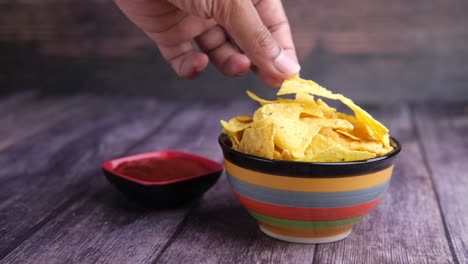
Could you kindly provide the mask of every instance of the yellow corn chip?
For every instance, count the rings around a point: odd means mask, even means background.
[[[246,122],[245,123],[251,122],[253,121],[253,117],[251,116],[237,116],[235,117],[238,121],[242,122]]]
[[[280,152],[276,150],[274,150],[273,155],[273,159],[278,160],[282,160],[282,156]]]
[[[283,160],[293,161],[295,160],[292,156],[288,150],[283,150],[281,156]]]
[[[261,113],[263,118],[268,117],[284,117],[290,119],[299,119],[300,114],[303,109],[303,106],[299,104],[295,103],[284,103],[280,104],[269,104],[265,105],[260,109],[262,109]]]
[[[306,105],[316,105],[315,99],[314,96],[308,93],[296,93],[295,96],[294,102]]]
[[[253,100],[256,101],[262,105],[275,103],[275,101],[271,101],[263,99],[259,97],[255,94],[252,92],[248,90],[246,92],[249,97]]]
[[[335,118],[323,119],[325,118],[316,118],[306,117],[301,119],[303,122],[308,123],[320,125],[320,126],[325,127],[336,129],[344,130],[346,131],[350,131],[354,129],[354,127],[349,121],[341,119]]]
[[[254,113],[253,118],[253,122],[256,122],[262,119],[263,119],[262,108],[264,107],[261,107],[257,109]]]
[[[238,150],[238,147],[240,143],[240,139],[241,137],[237,135],[237,133],[235,134],[229,134],[228,136],[230,141],[232,145],[232,148],[236,150]]]
[[[342,135],[343,135],[353,140],[357,141],[361,140],[360,138],[354,135],[347,131],[337,129],[336,132],[341,134]]]
[[[375,153],[364,151],[350,150],[338,144],[331,146],[320,152],[312,156],[308,156],[304,161],[315,162],[339,162],[354,161],[365,160],[376,157]]]
[[[388,134],[388,129],[379,122],[370,116],[367,112],[358,106],[351,100],[347,98],[340,94],[335,94],[327,90],[316,83],[312,81],[300,79],[299,77],[296,77],[285,81],[281,87],[277,95],[282,95],[294,93],[308,93],[326,98],[340,101],[344,104],[348,106],[354,113],[357,119],[366,124],[374,131],[376,136],[385,146],[389,146],[389,138],[384,136]]]
[[[299,120],[292,119],[288,119],[283,117],[278,117],[273,120],[275,127],[276,131],[274,139],[274,143],[280,148],[284,150],[289,150],[290,154],[295,158],[303,158],[305,150],[310,143],[312,139],[309,135],[309,129],[307,125]]]
[[[376,154],[380,153],[383,147],[383,146],[380,142],[376,141],[356,141],[351,139],[347,137],[343,137],[337,142],[343,146],[350,150],[368,151]]]
[[[285,98],[279,98],[275,101],[278,103],[298,103],[294,101],[296,100],[294,100]]]
[[[235,132],[242,131],[251,126],[251,124],[249,121],[248,123],[239,121],[237,118],[233,118],[227,122],[226,122],[223,120],[220,121],[224,129],[228,131],[233,133]]]
[[[295,94],[295,99],[280,98],[273,100],[267,100],[260,98],[252,92],[247,91],[248,96],[262,105],[255,112],[252,116],[237,116],[228,122],[221,120],[223,128],[223,133],[228,135],[234,149],[248,154],[271,159],[312,162],[341,162],[363,160],[385,155],[394,149],[389,145],[390,139],[387,128],[373,118],[365,111],[343,95],[333,93],[314,82],[295,77],[284,82],[277,95]],[[353,111],[354,116],[339,112],[325,103],[321,98],[315,100],[315,96],[340,101]]]
[[[317,105],[320,109],[322,112],[324,117],[327,118],[337,118],[338,116],[337,111],[335,108],[331,107],[327,104],[321,99],[318,99],[317,101]]]
[[[273,141],[275,132],[273,123],[267,125],[255,128],[248,128],[244,131],[243,136],[240,142],[237,150],[251,155],[273,159],[274,147],[274,143]]]
[[[306,149],[305,152],[305,159],[307,159],[328,148],[337,144],[336,140],[330,137],[321,134],[317,134],[313,137],[312,141]]]

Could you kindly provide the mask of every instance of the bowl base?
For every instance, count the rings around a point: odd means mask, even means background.
[[[260,225],[260,227],[261,231],[267,235],[276,239],[285,241],[289,242],[307,244],[314,244],[329,243],[337,241],[344,239],[351,233],[352,229],[341,234],[335,235],[336,236],[322,237],[316,237],[312,238],[302,237],[296,237],[279,234],[273,232],[268,230]]]

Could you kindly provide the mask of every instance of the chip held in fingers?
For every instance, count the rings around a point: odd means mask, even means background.
[[[295,77],[284,82],[277,94],[278,98],[274,100],[267,100],[260,98],[251,92],[247,91],[249,97],[262,105],[250,116],[237,116],[228,121],[220,120],[223,127],[223,133],[227,134],[232,144],[233,149],[248,154],[269,159],[310,162],[341,162],[365,160],[385,155],[392,151],[388,129],[350,99],[340,94],[335,94],[312,81]],[[339,112],[334,108],[329,106],[322,100],[318,97],[339,101],[348,107],[355,115],[350,115]],[[294,95],[294,99],[290,99],[279,97],[286,95]]]

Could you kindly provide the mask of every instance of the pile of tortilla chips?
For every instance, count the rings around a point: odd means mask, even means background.
[[[262,105],[252,116],[237,116],[226,122],[222,120],[223,133],[227,134],[232,144],[232,149],[252,155],[270,159],[313,162],[336,162],[364,160],[385,155],[394,149],[390,146],[388,129],[349,99],[340,94],[335,94],[314,82],[296,77],[284,82],[277,94],[279,96],[291,94],[295,94],[295,99],[288,99],[279,97],[275,101],[263,100],[247,90],[247,94]],[[349,115],[338,112],[320,99],[313,98],[316,96],[340,101],[353,111],[355,115]]]

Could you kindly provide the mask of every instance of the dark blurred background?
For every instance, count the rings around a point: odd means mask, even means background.
[[[468,101],[468,0],[399,0],[387,1],[383,0],[327,1],[291,0],[283,2],[288,15],[302,68],[301,77],[315,80],[333,91],[340,92],[360,102],[430,101]],[[0,95],[25,90],[36,90],[48,94],[88,93],[142,95],[172,98],[177,97],[244,97],[246,88],[265,96],[274,95],[274,89],[268,89],[252,74],[236,79],[224,77],[211,67],[197,81],[180,80],[162,59],[153,43],[123,15],[111,0],[0,0]]]

